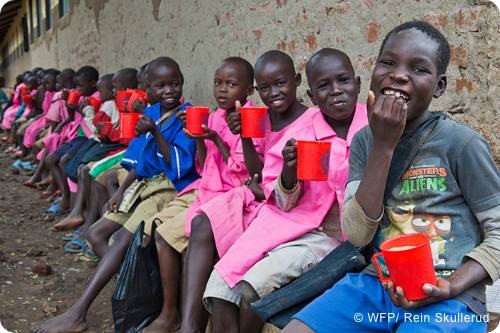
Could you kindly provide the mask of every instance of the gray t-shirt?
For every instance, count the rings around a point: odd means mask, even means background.
[[[375,243],[377,247],[385,240],[403,234],[419,232],[430,236],[436,275],[445,278],[466,261],[466,255],[479,245],[483,238],[483,230],[475,215],[500,204],[500,173],[493,160],[488,142],[475,131],[464,125],[448,119],[441,119],[433,131],[426,140],[396,186],[386,204],[383,217],[375,237]],[[349,178],[347,183],[360,181],[364,171],[372,138],[370,130],[368,126],[358,132],[354,137],[351,145]],[[483,283],[479,283],[464,293],[485,302]],[[378,276],[373,263],[364,270],[367,274]],[[387,269],[381,260],[381,268]]]

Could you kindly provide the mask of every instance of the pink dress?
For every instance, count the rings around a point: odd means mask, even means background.
[[[7,129],[11,129],[11,122],[15,120],[16,118],[16,114],[21,107],[22,103],[22,99],[21,92],[22,88],[27,86],[23,82],[16,87],[14,94],[13,103],[13,105],[5,110],[3,116],[2,122],[2,126]]]
[[[252,266],[264,257],[265,253],[282,244],[290,241],[320,226],[325,216],[336,199],[341,207],[344,197],[344,190],[348,175],[348,164],[349,148],[353,135],[360,129],[368,124],[366,105],[358,103],[352,123],[348,133],[347,140],[340,139],[325,120],[322,112],[315,108],[310,108],[292,124],[286,128],[278,140],[270,147],[266,146],[265,162],[263,172],[263,184],[266,200],[261,203],[258,212],[250,223],[247,222],[242,234],[237,239],[232,239],[232,243],[215,266],[217,270],[230,287],[234,287]],[[296,207],[289,212],[284,212],[279,209],[274,201],[272,194],[275,187],[275,182],[281,171],[283,161],[281,152],[286,143],[291,138],[298,140],[327,141],[332,142],[330,159],[329,176],[328,181],[304,181],[302,187],[302,195]],[[241,193],[245,203],[255,198],[249,189]],[[234,222],[226,211],[226,225],[229,230]]]
[[[78,134],[78,128],[80,124],[87,137],[91,137],[92,132],[85,123],[84,118],[79,112],[75,112],[74,121],[68,124],[62,129],[60,134],[49,131],[49,133],[43,142],[44,145],[47,149],[49,154],[56,150],[59,146],[76,138]],[[68,116],[68,112],[65,105],[65,101],[60,98],[62,92],[59,92],[54,95],[53,100],[57,102],[52,103],[46,116],[49,121],[63,122]],[[89,97],[98,98],[99,92],[97,91]],[[37,159],[41,159],[42,151],[37,155]],[[78,103],[80,106],[83,99],[81,96]],[[72,90],[76,92],[76,89]]]
[[[198,158],[198,153],[196,156],[196,163],[197,171],[202,177],[190,185],[179,194],[180,195],[192,189],[198,189],[199,196],[190,207],[186,221],[186,236],[190,236],[192,219],[197,213],[197,208],[222,194],[240,186],[243,180],[249,177],[244,161],[243,150],[240,135],[234,135],[230,130],[226,121],[226,111],[218,108],[216,112],[211,114],[208,121],[208,127],[217,132],[230,151],[230,155],[227,164],[219,150],[211,140],[204,140],[207,147],[207,154],[203,170],[201,167]],[[264,138],[252,140],[261,159],[263,158],[263,150]],[[252,101],[247,101],[244,106],[249,107],[254,107]]]
[[[51,105],[52,100],[54,95],[56,91],[52,92],[46,91],[43,103],[42,102],[43,116],[34,121],[26,130],[23,141],[23,144],[28,148],[32,147],[35,142],[36,142],[36,138],[37,132],[41,129],[47,124],[46,115]]]

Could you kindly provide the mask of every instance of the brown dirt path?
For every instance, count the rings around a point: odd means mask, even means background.
[[[78,299],[95,270],[97,263],[87,263],[75,261],[76,255],[68,253],[64,250],[65,242],[60,239],[66,232],[53,233],[49,228],[62,218],[58,217],[53,221],[45,222],[42,215],[53,203],[37,198],[41,191],[21,186],[22,183],[30,178],[23,174],[13,174],[11,165],[15,160],[9,155],[4,154],[7,145],[0,145],[0,217],[0,323],[10,332],[30,332],[31,323],[40,322],[63,313]],[[87,319],[89,326],[88,332],[103,332],[112,326],[111,295],[116,279],[113,279],[98,297],[90,309]],[[38,261],[52,266],[52,272],[48,275],[32,273],[32,269]]]

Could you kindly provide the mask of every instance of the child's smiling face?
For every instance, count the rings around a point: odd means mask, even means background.
[[[327,54],[316,60],[308,75],[308,83],[310,88],[307,92],[312,102],[316,105],[327,115],[337,120],[341,120],[349,118],[355,109],[360,91],[360,78],[356,76],[348,58],[342,55]]]
[[[235,107],[235,102],[238,101],[243,105],[247,98],[247,96],[252,94],[254,89],[252,85],[248,85],[248,81],[245,76],[246,70],[244,64],[227,61],[220,64],[216,70],[214,78],[214,94],[219,108],[226,110],[227,114],[233,112]]]
[[[182,90],[183,82],[181,74],[179,70],[170,66],[162,65],[157,68],[151,73],[148,76],[148,85],[151,90],[154,99],[160,103],[163,110],[169,110],[174,108],[179,105],[179,101],[182,96]]]
[[[86,97],[91,95],[94,91],[95,85],[96,87],[96,83],[95,81],[91,81],[86,78],[85,75],[74,76],[73,80],[75,84],[77,90],[79,94]]]
[[[446,74],[437,75],[438,49],[438,44],[424,33],[416,29],[409,29],[396,33],[389,38],[380,56],[377,60],[373,74],[370,88],[377,98],[382,94],[395,94],[398,98],[402,98],[407,104],[407,117],[405,130],[411,130],[427,117],[427,109],[433,98],[438,98],[443,94],[446,88]]]
[[[255,78],[257,85],[257,89],[264,104],[271,110],[278,113],[285,112],[296,99],[296,89],[301,83],[301,78],[300,74],[294,75],[283,61],[276,60],[271,60],[259,66],[255,70]]]

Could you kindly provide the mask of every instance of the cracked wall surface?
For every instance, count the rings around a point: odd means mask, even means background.
[[[448,72],[448,87],[446,93],[431,104],[431,110],[449,112],[453,118],[474,128],[490,141],[497,164],[500,164],[500,51],[500,13],[493,3],[485,0],[275,0],[261,1],[249,0],[191,1],[169,0],[70,0],[70,12],[60,19],[54,14],[54,27],[33,43],[30,53],[31,66],[66,68],[71,67],[76,69],[83,65],[93,65],[103,74],[112,73],[124,67],[139,67],[158,56],[170,56],[179,62],[185,77],[184,96],[194,104],[216,107],[212,89],[213,74],[218,62],[229,56],[241,56],[254,63],[263,52],[273,49],[283,50],[292,56],[298,71],[303,73],[303,83],[299,90],[299,98],[311,106],[306,94],[305,65],[312,54],[324,47],[334,47],[342,50],[349,55],[363,83],[359,101],[365,102],[371,73],[383,37],[394,27],[405,21],[422,19],[436,26],[447,38],[451,46],[452,56]],[[251,99],[258,104],[262,104],[256,93]]]

